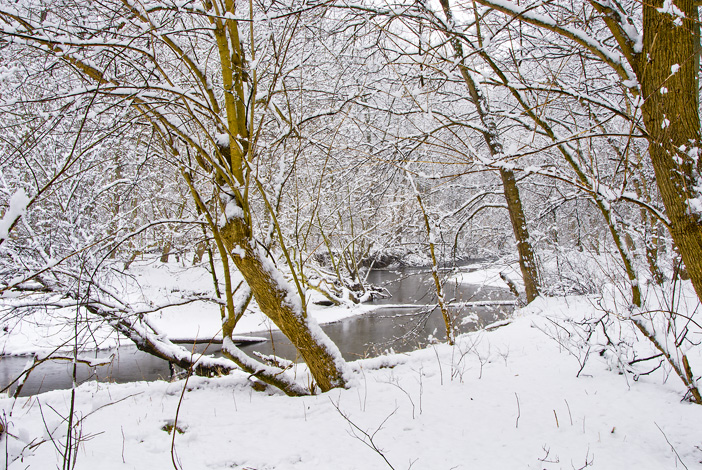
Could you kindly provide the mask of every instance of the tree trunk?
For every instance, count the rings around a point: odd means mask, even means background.
[[[643,5],[643,52],[639,57],[635,67],[642,89],[644,100],[642,108],[644,123],[649,136],[649,151],[655,172],[657,184],[671,224],[670,233],[680,253],[698,297],[702,300],[702,228],[699,211],[691,211],[691,203],[696,200],[699,204],[698,178],[702,164],[699,159],[700,132],[698,79],[700,42],[697,7],[692,0],[676,0],[675,4],[685,15],[681,26],[675,26],[673,15],[661,13],[656,9],[663,6],[663,0],[656,0]]]
[[[567,146],[559,142],[556,134],[547,121],[541,118],[535,113],[534,108],[527,103],[516,88],[510,85],[506,76],[490,57],[484,52],[480,54],[486,62],[498,76],[518,102],[524,111],[548,136],[554,143],[558,143],[557,148],[564,158],[572,168],[577,178],[582,185],[592,191],[592,198],[605,219],[607,226],[623,262],[626,272],[631,284],[632,296],[632,305],[641,306],[641,293],[632,257],[625,245],[620,235],[620,225],[612,211],[609,201],[592,186],[591,180],[579,163],[576,157]]]
[[[434,281],[437,297],[437,301],[444,321],[446,332],[447,342],[450,346],[455,344],[455,328],[454,321],[449,312],[445,302],[443,289],[438,270],[438,264],[435,252],[434,233],[433,227],[422,200],[421,196],[413,179],[408,171],[407,176],[410,182],[423,215],[429,244],[430,254],[432,265],[432,276]]]
[[[514,173],[508,166],[502,166],[499,171],[503,185],[503,189],[518,250],[520,269],[524,280],[527,302],[533,301],[539,295],[538,274],[534,253],[530,241],[525,217]],[[503,153],[503,146],[498,134],[497,126],[490,112],[489,106],[471,73],[463,62],[465,58],[461,41],[456,37],[451,37],[451,31],[446,31],[447,35],[451,40],[455,56],[460,62],[459,67],[462,77],[469,91],[470,98],[476,109],[484,129],[482,133],[492,158],[499,158]],[[448,0],[440,0],[441,5],[449,24],[453,24],[452,11]]]
[[[506,165],[501,167],[499,171],[503,186],[503,190],[518,251],[520,268],[524,280],[527,303],[529,303],[539,296],[538,273],[533,249],[530,243],[526,220],[513,170]],[[482,123],[484,127],[483,136],[492,157],[497,158],[503,154],[503,149],[493,117],[489,115],[488,105],[468,69],[463,65],[459,65],[462,75],[470,93],[471,99],[476,107]]]
[[[192,261],[193,266],[197,265],[198,264],[202,261],[204,254],[207,248],[207,242],[205,241],[201,241],[197,243],[193,258],[193,263]]]
[[[160,262],[163,263],[168,263],[171,249],[172,246],[170,241],[166,241],[162,249],[162,253],[160,258]]]
[[[297,292],[293,291],[277,269],[258,248],[244,219],[239,217],[231,217],[220,231],[227,249],[231,252],[234,262],[249,286],[260,308],[295,346],[305,361],[320,390],[324,392],[336,387],[344,387],[347,383],[346,365],[335,345],[330,341],[316,323],[308,317]]]
[[[528,303],[534,300],[539,295],[538,274],[534,253],[529,238],[526,220],[522,206],[513,170],[501,169],[500,174],[502,181],[504,194],[507,204],[511,222],[517,245],[519,256],[520,266],[525,286],[526,299]]]

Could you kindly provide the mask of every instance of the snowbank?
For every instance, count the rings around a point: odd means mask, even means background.
[[[524,285],[521,273],[518,264],[489,263],[491,264],[470,266],[463,268],[469,271],[460,272],[452,276],[452,280],[465,284],[483,285],[488,286],[504,288],[509,288],[508,284],[503,280],[502,276],[506,276],[510,281],[514,283],[521,293],[524,289]]]

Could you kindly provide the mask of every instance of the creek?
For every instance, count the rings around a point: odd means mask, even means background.
[[[339,348],[346,360],[377,356],[387,352],[405,352],[421,348],[433,340],[444,341],[446,337],[443,319],[436,305],[435,294],[431,272],[425,268],[406,267],[395,270],[374,270],[369,273],[368,282],[385,287],[391,296],[374,300],[370,303],[378,307],[369,313],[322,325],[324,331]],[[508,290],[503,288],[446,282],[444,297],[463,306],[451,308],[451,314],[458,319],[458,333],[473,331],[481,326],[503,318],[513,310],[514,298]],[[117,349],[89,352],[94,358],[114,358],[108,365],[92,367],[85,364],[78,364],[77,371],[78,384],[88,380],[122,383],[137,381],[167,379],[172,375],[168,362],[137,350],[135,346],[123,346]],[[71,388],[72,363],[65,361],[47,361],[36,367],[24,384],[21,395],[26,396],[57,389]],[[239,346],[247,353],[273,354],[291,360],[299,360],[296,350],[279,331],[251,332],[251,336],[266,337],[269,341]],[[0,358],[0,388],[14,380],[33,358],[25,356],[5,356]],[[220,345],[208,345],[207,354],[219,355]],[[470,316],[478,322],[461,322]],[[198,352],[202,352],[205,346],[198,346]]]

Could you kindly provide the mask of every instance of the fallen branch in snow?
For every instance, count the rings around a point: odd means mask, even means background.
[[[340,409],[339,405],[330,398],[329,399],[332,405],[343,419],[351,426],[350,435],[357,439],[379,455],[391,469],[396,470],[384,454],[381,449],[378,448],[374,441],[375,436],[382,428],[385,423],[397,412],[398,408],[396,407],[379,425],[372,434],[370,434],[362,429],[356,424]],[[357,432],[358,432],[362,435],[358,436]]]
[[[638,319],[634,318],[631,320],[637,328],[664,356],[675,372],[682,381],[690,394],[693,402],[702,405],[702,394],[697,384],[697,382],[692,372],[687,356],[679,350],[677,354],[680,358],[680,364],[676,359],[660,341],[656,338],[654,334],[649,331],[645,324]]]
[[[302,386],[285,374],[285,369],[281,369],[263,364],[251,358],[237,348],[230,338],[226,338],[223,343],[222,349],[223,355],[235,363],[243,370],[260,380],[281,390],[289,396],[302,396],[309,395],[310,391]]]
[[[294,362],[274,355],[265,355],[254,350],[253,354],[267,364],[278,368],[282,370],[286,370],[291,368],[294,366]]]

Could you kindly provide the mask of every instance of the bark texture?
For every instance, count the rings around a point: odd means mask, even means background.
[[[609,231],[620,255],[629,280],[631,284],[632,296],[632,305],[641,306],[641,294],[632,256],[622,239],[620,225],[613,213],[609,202],[597,189],[585,170],[580,164],[578,157],[567,145],[560,143],[556,134],[548,122],[537,115],[533,107],[528,104],[517,89],[511,85],[506,76],[497,65],[486,53],[480,54],[508,89],[520,105],[528,117],[532,119],[535,124],[540,127],[553,142],[557,143],[557,148],[566,161],[570,165],[582,187],[589,191],[596,205],[605,219]]]
[[[513,170],[507,166],[502,166],[499,171],[502,182],[504,195],[507,205],[511,223],[517,246],[519,258],[520,269],[524,280],[526,297],[528,303],[534,300],[539,295],[538,272],[533,249],[529,240],[527,225],[515,176]],[[460,65],[461,71],[470,93],[471,99],[476,107],[482,123],[484,127],[483,136],[492,157],[497,158],[503,155],[503,146],[498,136],[496,124],[493,117],[489,113],[489,108],[466,66]]]
[[[702,299],[702,228],[699,215],[690,211],[689,202],[699,196],[699,176],[702,163],[699,159],[700,133],[698,72],[700,43],[697,6],[690,0],[676,0],[675,5],[686,15],[679,27],[673,22],[677,17],[657,11],[664,5],[662,0],[644,3],[643,10],[643,52],[633,64],[641,85],[644,100],[642,108],[644,123],[649,135],[649,152],[655,172],[657,185],[671,223],[670,232],[684,262],[698,297]]]
[[[517,245],[519,255],[520,267],[525,286],[525,290],[527,302],[531,302],[539,295],[538,272],[535,260],[535,256],[529,238],[526,220],[522,206],[514,172],[511,170],[501,169],[500,174],[502,181],[504,194],[507,204],[511,222]]]

